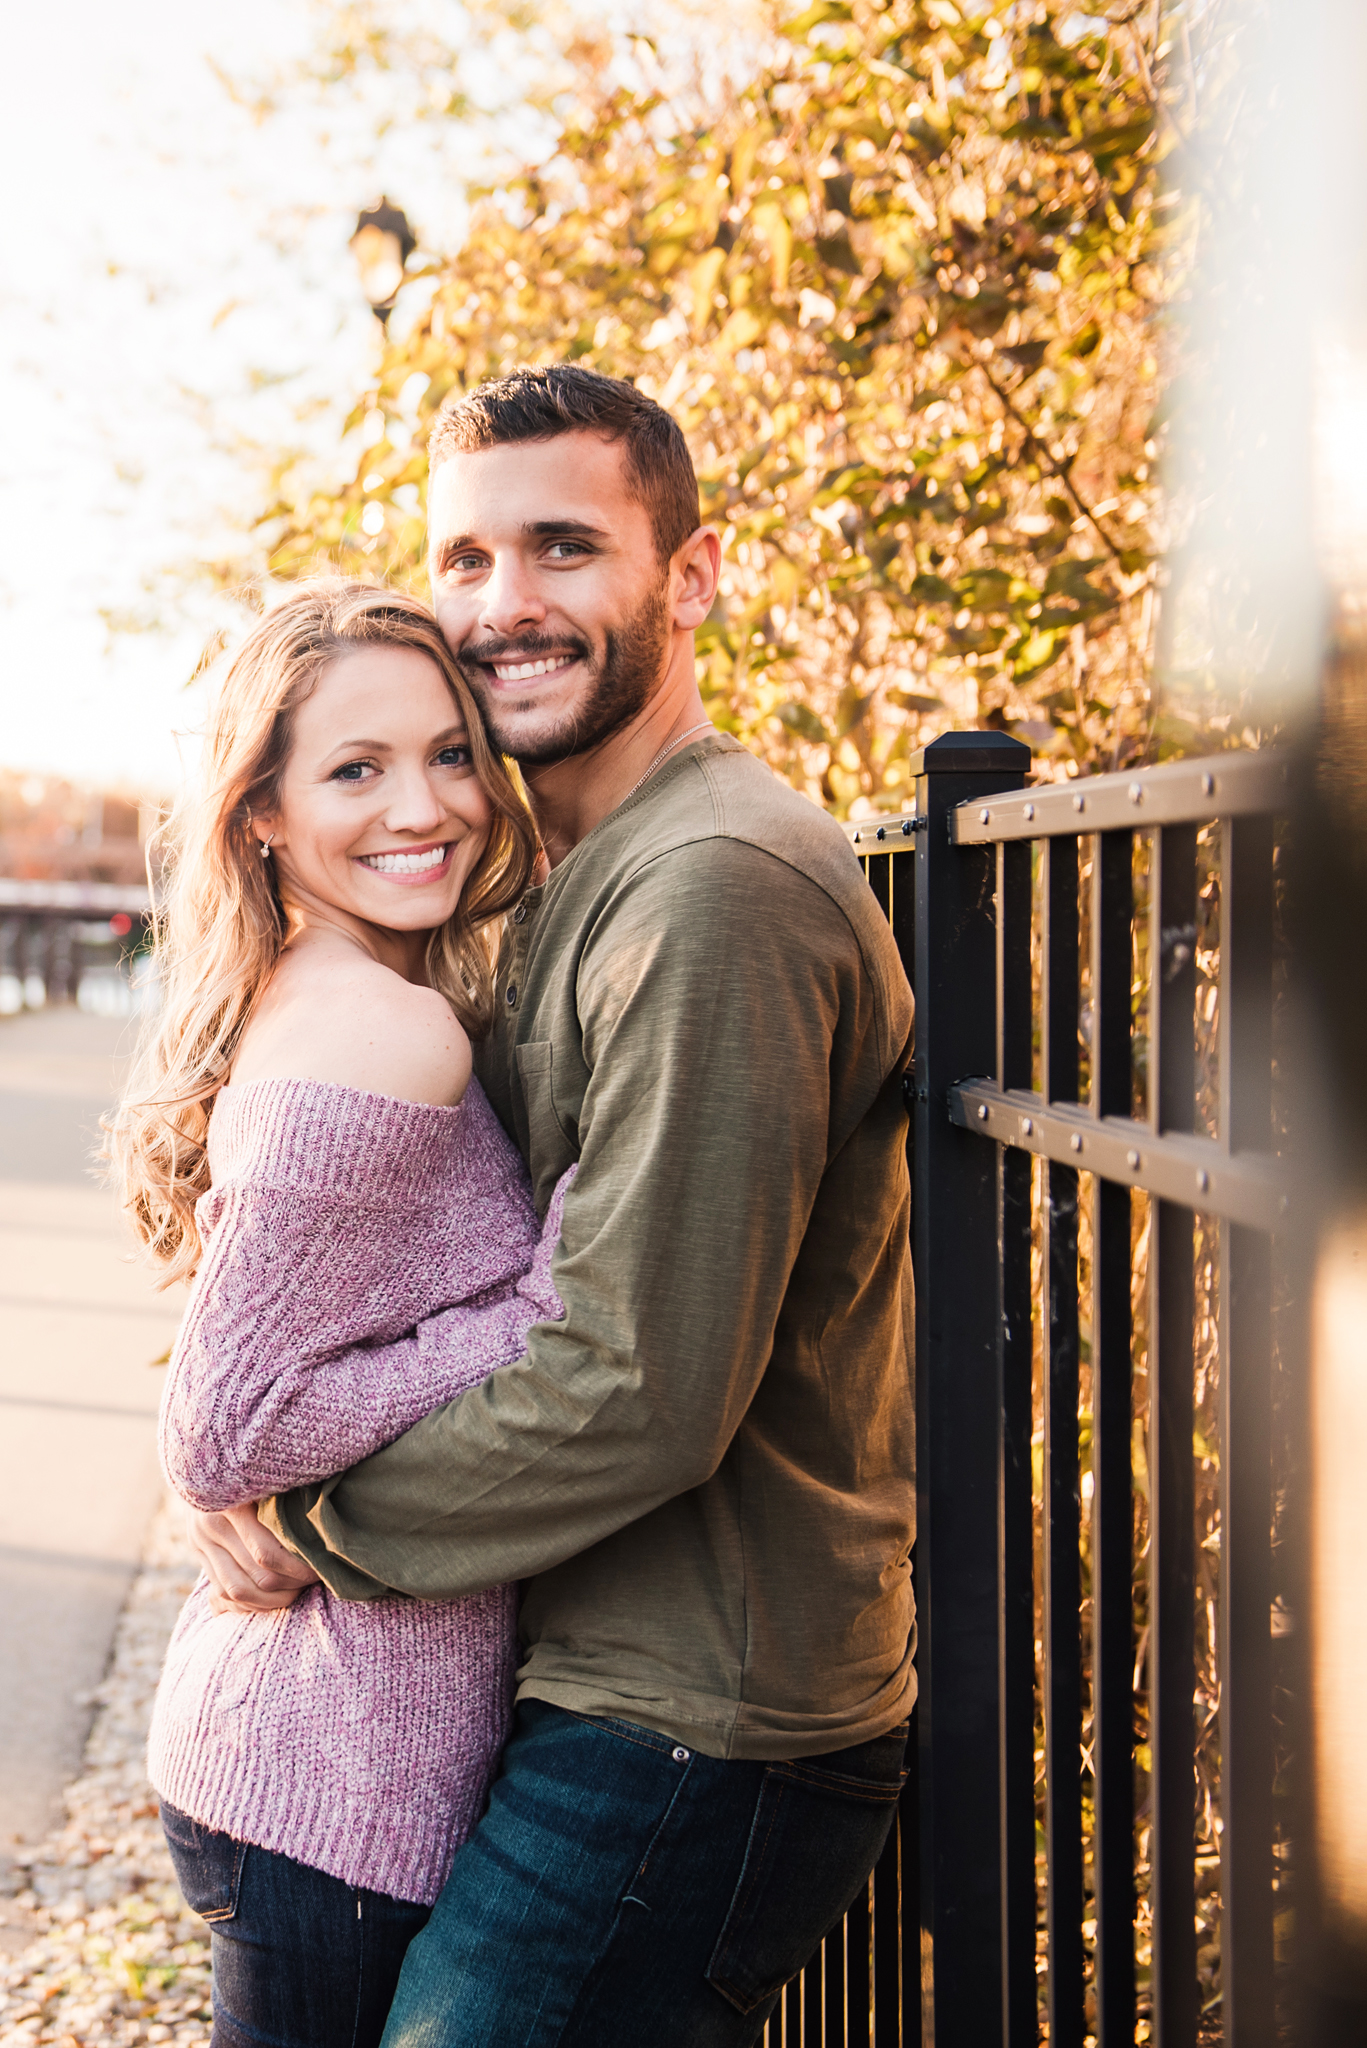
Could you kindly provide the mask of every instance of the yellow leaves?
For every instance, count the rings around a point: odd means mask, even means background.
[[[652,242],[647,252],[646,265],[648,272],[654,276],[666,276],[674,270],[689,250],[689,242],[682,240],[669,239]]]
[[[785,554],[773,553],[768,564],[768,583],[773,601],[790,611],[796,603],[802,586],[802,580],[797,567]]]
[[[709,250],[691,267],[689,274],[692,296],[692,322],[695,333],[702,333],[710,322],[717,284],[726,256],[725,250],[717,247]]]
[[[431,308],[390,343],[383,372],[388,402],[419,372],[432,381],[407,407],[385,406],[403,430],[383,464],[391,490],[422,482],[422,428],[444,396],[518,364],[570,358],[639,384],[678,417],[701,469],[706,515],[727,530],[728,590],[698,639],[699,674],[711,715],[810,793],[838,806],[858,795],[897,800],[909,734],[971,715],[1050,721],[1075,759],[1136,735],[1144,682],[1134,622],[1096,613],[1088,627],[1084,706],[1067,659],[1069,627],[1089,601],[1078,592],[1028,616],[1071,532],[1073,508],[1046,497],[1065,449],[1084,498],[1117,500],[1154,408],[1154,364],[1137,292],[1162,303],[1168,269],[1152,223],[1153,145],[1121,159],[1065,147],[1065,83],[1020,65],[1055,45],[997,0],[991,67],[980,13],[962,0],[924,0],[908,11],[817,0],[781,52],[699,127],[670,126],[661,102],[622,91],[580,107],[561,133],[553,206],[513,179],[503,204],[478,208],[465,245],[444,263]],[[403,579],[418,574],[416,508],[390,509],[381,535],[359,531],[367,456],[350,491],[304,509],[291,499],[275,532],[284,574],[321,561]],[[1118,41],[1123,62],[1088,82],[1077,133],[1123,141],[1137,94],[1128,28]],[[972,588],[972,628],[950,625]],[[1065,0],[1040,0],[1049,21],[1062,19]]]
[[[758,126],[749,124],[741,133],[732,152],[730,171],[730,180],[733,195],[738,201],[742,196],[753,172],[760,136]]]
[[[756,231],[767,245],[770,256],[773,288],[775,292],[783,292],[787,286],[792,250],[792,230],[781,205],[776,197],[762,201],[753,208],[753,220]]]
[[[881,260],[883,268],[891,278],[899,281],[912,273],[916,267],[922,244],[922,240],[912,220],[905,215],[891,215],[870,230],[872,242]]]
[[[731,354],[752,344],[763,331],[762,323],[748,307],[742,307],[731,314],[718,338],[718,348]]]

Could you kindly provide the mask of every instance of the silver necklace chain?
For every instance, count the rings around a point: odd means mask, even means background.
[[[677,736],[658,752],[640,778],[620,801],[622,805],[642,787],[669,752],[695,734],[713,726],[710,718],[702,721]]]

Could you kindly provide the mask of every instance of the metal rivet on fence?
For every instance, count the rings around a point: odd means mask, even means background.
[[[1024,806],[1023,815],[1026,821],[1032,821],[1035,816],[1035,807],[1032,802]]]
[[[1201,785],[1202,793],[1206,796],[1212,795],[1214,791],[1214,775],[1206,771],[1201,778]]]
[[[1132,782],[1128,788],[1128,795],[1131,803],[1138,804],[1142,801],[1143,793],[1143,785],[1138,782]]]
[[[1197,1174],[1197,1183],[1198,1191],[1203,1193],[1209,1190],[1209,1175],[1207,1171],[1203,1170],[1199,1170]]]
[[[1034,1126],[1031,1118],[1027,1117],[1022,1120],[1022,1128],[1023,1134],[1027,1137],[1033,1135]]]
[[[1080,1134],[1074,1133],[1070,1140],[1071,1148],[1074,1153],[1081,1153],[1083,1146],[1083,1141]]]
[[[1133,1170],[1138,1169],[1140,1162],[1140,1153],[1136,1150],[1132,1149],[1127,1152],[1126,1157],[1128,1166]]]
[[[979,814],[979,819],[981,823],[986,824],[990,821],[991,814],[989,808],[981,808]]]
[[[988,1119],[988,1109],[986,1104],[979,1104],[977,1111],[977,1116],[979,1121],[986,1122]]]
[[[1072,797],[1072,806],[1075,812],[1081,813],[1085,808],[1085,799],[1079,794]]]

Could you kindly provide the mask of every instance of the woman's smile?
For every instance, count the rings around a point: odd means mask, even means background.
[[[454,842],[441,842],[362,854],[353,857],[356,863],[374,873],[405,883],[424,883],[445,879],[454,848]]]

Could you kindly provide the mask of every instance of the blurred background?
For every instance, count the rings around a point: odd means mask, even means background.
[[[249,621],[295,578],[324,566],[421,590],[427,429],[449,393],[514,364],[572,358],[637,382],[681,419],[728,562],[719,600],[698,641],[708,713],[814,801],[850,823],[911,810],[917,749],[951,728],[1013,734],[1046,782],[1234,749],[1285,745],[1304,761],[1298,1013],[1305,1116],[1325,1167],[1305,1213],[1325,1340],[1303,1368],[1335,1511],[1315,1534],[1322,1675],[1320,1854],[1333,1898],[1322,1975],[1358,2026],[1367,1976],[1367,1775],[1360,1758],[1362,1610],[1351,1416],[1367,1378],[1364,1254],[1367,686],[1366,30],[1359,0],[976,0],[818,0],[798,13],[765,0],[497,0],[130,0],[118,11],[78,0],[61,12],[7,8],[0,193],[0,1285],[0,1858],[58,1815],[155,1505],[155,1374],[178,1312],[132,1272],[88,1158],[139,1017],[157,998],[145,951],[157,825],[193,774],[207,693]]]

